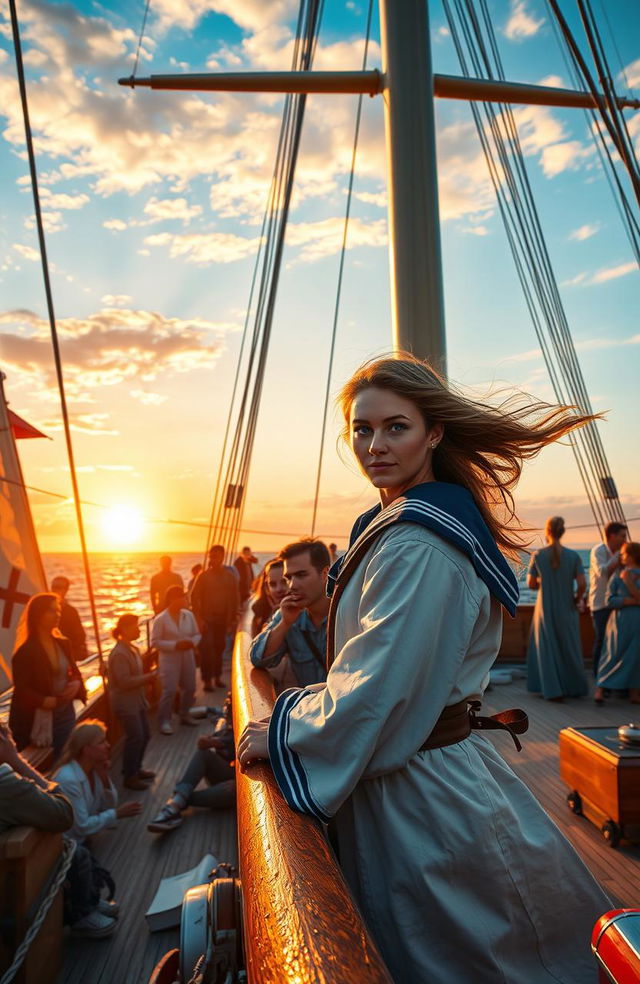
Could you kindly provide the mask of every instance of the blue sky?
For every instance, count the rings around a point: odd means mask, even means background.
[[[115,79],[131,72],[144,4],[23,2],[19,8],[54,290],[83,497],[96,503],[131,505],[150,519],[203,520],[207,518],[283,102],[276,96],[180,94],[121,89]],[[355,97],[311,97],[308,105],[245,523],[249,529],[308,533],[356,104]],[[638,466],[638,274],[582,113],[537,107],[515,111],[543,226],[592,401],[609,415],[601,434],[628,516],[640,515]],[[510,384],[552,400],[552,393],[515,273],[470,113],[465,103],[437,103],[440,198],[450,377],[477,392]],[[1,6],[0,45],[0,360],[11,405],[52,436],[49,442],[25,442],[20,447],[27,483],[67,494],[69,486],[34,227],[7,7]],[[152,0],[138,73],[287,68],[290,60],[296,6],[286,0]],[[384,134],[380,98],[364,102],[333,384],[333,393],[362,360],[390,348]],[[490,6],[508,76],[515,81],[570,85],[545,6],[540,0],[495,0]],[[526,469],[517,500],[524,520],[536,527],[558,512],[577,525],[591,520],[570,450],[565,446],[548,450]],[[373,500],[363,479],[334,453],[339,420],[331,413],[318,530],[333,537],[346,536],[354,516]],[[358,68],[362,57],[366,4],[326,0],[316,61],[318,68]],[[609,1],[603,33],[616,72],[624,67],[629,85],[640,91],[640,7]],[[32,505],[43,549],[75,549],[76,542],[70,505],[34,492]],[[150,522],[133,548],[198,549],[198,530]],[[458,67],[439,3],[430,3],[434,70],[455,75]],[[96,549],[110,546],[101,508],[86,507],[89,542]],[[256,550],[276,547],[278,536],[250,536]],[[589,544],[594,535],[588,530],[568,534],[568,543]],[[376,12],[370,66],[379,65]],[[636,141],[640,138],[639,114],[630,118]],[[576,28],[574,4],[562,4]]]

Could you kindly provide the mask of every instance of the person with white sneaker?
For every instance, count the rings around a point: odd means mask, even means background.
[[[84,845],[86,839],[105,829],[115,827],[119,819],[132,817],[140,813],[141,805],[137,800],[118,805],[118,795],[110,776],[110,749],[104,725],[99,720],[91,720],[76,725],[62,752],[61,763],[55,777],[61,790],[73,806],[73,825],[67,834],[77,843],[85,877],[94,879],[97,863]],[[113,920],[118,914],[120,906],[114,901],[101,898],[98,891],[96,901],[96,912]],[[82,926],[76,928],[80,934],[84,934]]]
[[[53,833],[67,832],[74,822],[73,807],[57,783],[48,781],[18,752],[10,730],[0,723],[0,832],[22,825]],[[78,845],[67,874],[67,886],[65,890],[65,921],[69,922],[72,934],[95,938],[111,936],[116,926],[117,905],[101,900],[95,884],[92,857],[85,847]]]
[[[223,717],[219,719],[212,735],[201,735],[197,741],[197,746],[184,772],[178,781],[170,798],[148,824],[147,828],[150,832],[161,833],[175,829],[183,823],[183,811],[192,806],[214,809],[228,808],[235,804],[235,748],[230,698],[226,700]],[[207,784],[205,788],[197,788],[204,778]]]
[[[160,732],[165,735],[173,735],[171,719],[176,692],[181,690],[180,715],[181,724],[194,727],[197,723],[190,717],[189,710],[194,703],[196,680],[195,650],[201,638],[194,615],[187,607],[186,595],[180,585],[173,585],[166,590],[165,607],[154,619],[151,634],[151,646],[159,653],[159,673],[162,689],[157,716]]]

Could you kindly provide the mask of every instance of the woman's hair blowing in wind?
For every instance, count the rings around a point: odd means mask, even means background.
[[[470,399],[452,389],[431,366],[408,353],[402,352],[396,356],[374,359],[361,366],[341,390],[338,399],[346,424],[343,436],[348,442],[351,406],[360,392],[373,387],[389,391],[410,401],[419,409],[428,429],[438,422],[444,426],[444,434],[433,455],[433,469],[436,480],[460,485],[468,489],[499,547],[514,560],[525,544],[522,528],[516,516],[512,492],[520,477],[525,460],[535,457],[542,449],[575,429],[595,420],[596,416],[578,414],[573,407],[545,404],[520,393],[514,394],[496,406]]]

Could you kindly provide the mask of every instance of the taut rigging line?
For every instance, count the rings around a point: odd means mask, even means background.
[[[50,329],[60,400],[76,517],[82,553],[84,570],[99,661],[100,673],[105,681],[105,669],[88,554],[86,543],[79,490],[78,486],[65,390],[61,356],[54,308],[45,238],[38,184],[37,172],[29,114],[18,19],[15,0],[9,0],[18,79],[22,107],[36,222]]]
[[[593,412],[571,336],[532,192],[513,113],[508,104],[495,109],[491,104],[483,103],[483,112],[488,125],[485,130],[478,105],[471,102],[471,110],[486,159],[518,275],[557,400],[578,407],[585,413]],[[486,0],[479,0],[480,17],[471,0],[453,0],[459,24],[455,20],[448,0],[444,0],[445,12],[463,74],[470,75],[461,35],[464,39],[474,73],[478,76],[503,79],[504,73]],[[609,518],[625,522],[623,510],[613,483],[600,436],[594,422],[579,431],[572,443],[577,465],[597,524],[602,528]]]

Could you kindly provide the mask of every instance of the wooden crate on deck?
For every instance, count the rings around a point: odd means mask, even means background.
[[[603,726],[588,728],[564,728],[559,735],[560,775],[570,790],[568,801],[574,812],[583,814],[600,827],[604,837],[612,846],[616,846],[621,836],[631,834],[629,828],[640,826],[640,746],[625,745],[619,740],[617,727]]]

